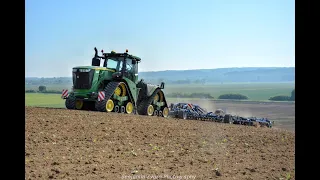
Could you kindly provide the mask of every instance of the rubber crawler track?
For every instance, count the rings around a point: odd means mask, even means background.
[[[68,109],[75,109],[76,99],[72,96],[71,98],[71,96],[65,100],[65,107]]]
[[[96,104],[96,108],[98,111],[105,112],[106,110],[106,103],[108,99],[110,99],[113,94],[115,89],[117,88],[120,83],[121,82],[110,82],[110,84],[109,82],[104,90],[105,94],[105,96],[104,100],[100,101],[99,103],[99,100]]]
[[[152,103],[153,100],[155,95],[160,91],[162,90],[160,89],[156,89],[153,93],[149,98],[144,100],[138,105],[137,110],[139,115],[145,115],[147,114],[147,110],[148,106]],[[164,101],[166,105],[165,97],[164,100]]]

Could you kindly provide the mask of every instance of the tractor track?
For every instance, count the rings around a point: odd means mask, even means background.
[[[70,110],[61,108],[47,108],[25,107],[26,112],[25,137],[25,179],[123,179],[124,175],[128,178],[139,175],[195,176],[195,179],[278,179],[289,177],[295,179],[294,171],[295,153],[295,134],[286,130],[252,127],[202,121],[168,119],[161,117],[155,117],[125,114]]]
[[[98,111],[102,111],[102,112],[106,111],[106,103],[108,99],[110,99],[114,92],[114,91],[120,83],[121,82],[111,82],[105,87],[104,91],[105,95],[105,98],[101,101],[96,104],[96,108]]]
[[[139,104],[137,108],[138,114],[145,115],[147,114],[147,109],[148,107],[152,102],[154,98],[159,91],[161,91],[161,89],[156,89],[153,93],[149,98],[145,99]]]

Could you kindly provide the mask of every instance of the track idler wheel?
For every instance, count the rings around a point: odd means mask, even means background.
[[[160,109],[158,112],[158,116],[161,117],[163,116],[163,113]]]
[[[130,102],[129,101],[126,105],[126,109],[125,107],[127,114],[131,114],[133,111],[134,107],[132,103]]]
[[[112,99],[109,99],[106,103],[106,110],[107,112],[111,112],[114,108],[114,103]]]
[[[147,109],[147,114],[148,116],[152,116],[154,112],[154,108],[153,105],[149,105]]]
[[[169,116],[169,109],[166,107],[165,107],[162,112],[162,116],[165,117],[165,118]]]

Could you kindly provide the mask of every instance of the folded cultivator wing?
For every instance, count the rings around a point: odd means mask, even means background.
[[[223,110],[219,109],[214,112],[208,112],[204,109],[197,105],[189,103],[177,103],[173,104],[173,102],[170,106],[169,115],[170,116],[174,118],[185,119],[194,120],[211,121],[224,123],[235,124],[253,126],[255,125],[264,126],[271,128],[273,124],[273,122],[272,122],[266,118],[257,118],[253,117],[251,118],[247,118],[236,116],[230,114],[226,114]]]

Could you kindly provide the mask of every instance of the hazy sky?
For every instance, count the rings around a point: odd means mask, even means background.
[[[98,50],[124,52],[127,48],[131,54],[136,55],[142,58],[139,68],[140,71],[175,70],[188,69],[204,69],[230,67],[295,67],[295,9],[294,0],[160,0],[42,0],[26,0],[26,28],[25,37],[26,53],[25,57],[26,71],[26,77],[46,77],[71,76],[71,70],[72,66],[90,65],[94,52],[93,48],[97,46]]]

